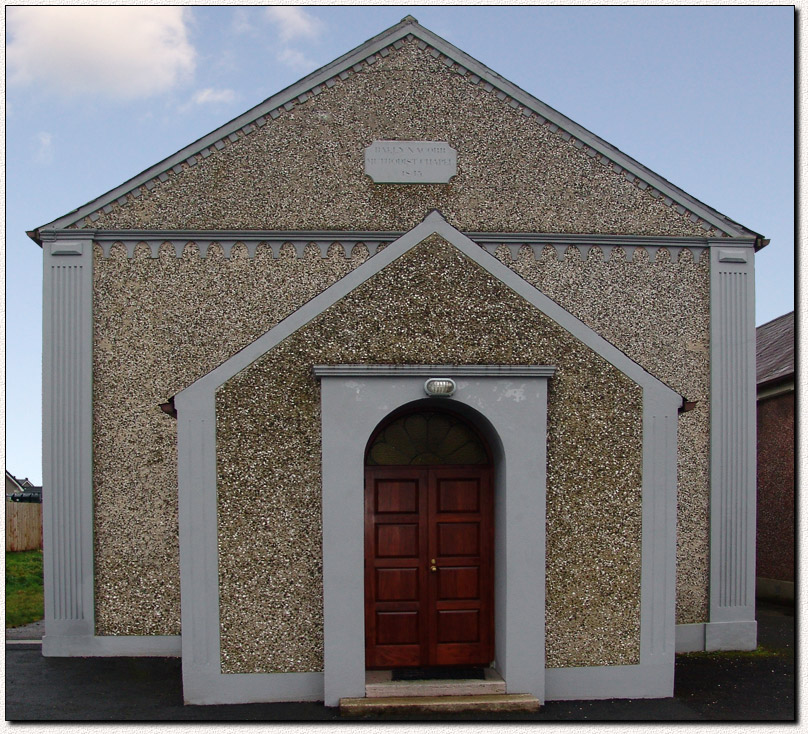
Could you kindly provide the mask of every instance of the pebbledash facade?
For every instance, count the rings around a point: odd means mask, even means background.
[[[44,251],[44,436],[46,616],[45,655],[182,655],[185,701],[199,703],[339,699],[364,696],[367,669],[402,666],[492,665],[513,693],[530,693],[541,700],[672,696],[675,651],[755,648],[755,405],[754,254],[765,240],[685,193],[408,18],[114,190],[32,233]]]

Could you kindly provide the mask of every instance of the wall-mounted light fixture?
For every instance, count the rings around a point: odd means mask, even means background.
[[[430,378],[425,381],[424,388],[426,393],[431,396],[440,397],[449,397],[453,395],[457,387],[455,381],[449,378]]]

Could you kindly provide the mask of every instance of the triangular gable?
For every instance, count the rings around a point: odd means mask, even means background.
[[[478,84],[497,90],[502,102],[518,109],[527,117],[536,117],[553,131],[619,173],[683,215],[687,215],[706,230],[714,228],[732,237],[758,236],[758,247],[764,244],[760,236],[699,201],[587,130],[505,79],[451,44],[420,25],[414,18],[408,16],[399,23],[260,104],[100,197],[41,227],[30,235],[40,241],[40,231],[85,226],[84,219],[97,220],[101,211],[109,212],[114,202],[122,204],[155,186],[154,180],[164,180],[224,147],[223,139],[235,140],[254,131],[295,106],[320,93],[323,88],[334,86],[336,78],[345,79],[354,69],[388,55],[391,47],[397,48],[407,39],[418,39],[419,45],[443,61],[448,68]]]
[[[575,317],[482,249],[445,220],[439,212],[433,211],[418,225],[307,303],[256,340],[206,375],[200,378],[176,396],[178,410],[199,400],[212,397],[218,388],[369,279],[431,235],[437,234],[482,268],[499,280],[641,387],[652,389],[665,398],[681,403],[679,395]]]

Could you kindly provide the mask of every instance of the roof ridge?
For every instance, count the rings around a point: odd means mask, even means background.
[[[766,322],[756,327],[757,330],[763,329],[763,328],[773,324],[778,321],[789,317],[794,318],[795,312],[792,308],[792,310],[781,315],[773,318]]]
[[[729,236],[760,236],[696,199],[618,149],[539,100],[459,49],[419,24],[413,16],[408,15],[402,21],[291,85],[113,189],[30,233],[39,242],[39,230],[74,226],[83,229],[114,208],[140,196],[162,182],[257,130],[266,124],[348,78],[409,42],[417,41],[418,48],[441,60],[448,69],[468,79],[473,85],[480,85],[507,105],[538,121],[572,145],[650,195],[702,227],[706,233],[713,228]]]

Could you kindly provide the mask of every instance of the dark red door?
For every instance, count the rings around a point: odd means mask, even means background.
[[[490,466],[459,465],[428,468],[377,466],[366,469],[365,577],[366,659],[367,668],[409,667],[444,665],[487,665],[493,658],[493,504]]]

